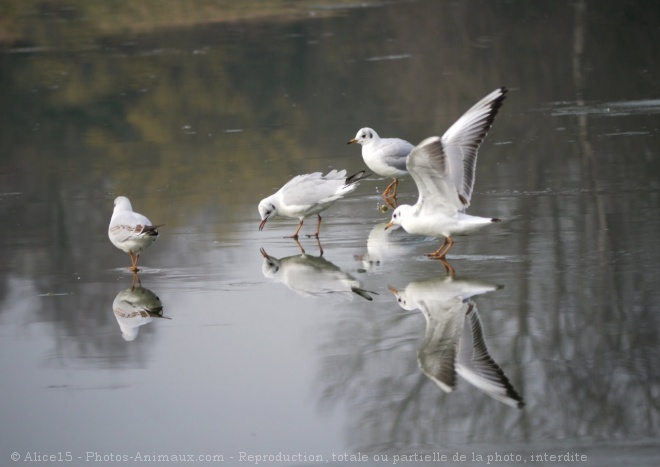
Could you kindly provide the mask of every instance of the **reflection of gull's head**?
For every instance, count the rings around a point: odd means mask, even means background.
[[[277,275],[281,267],[281,263],[279,259],[270,256],[266,253],[265,249],[261,248],[260,250],[263,257],[262,272],[265,277],[272,279],[276,278]]]
[[[139,327],[152,321],[153,318],[167,318],[163,316],[163,306],[158,296],[153,292],[142,287],[136,287],[127,289],[118,293],[113,302],[113,310],[121,331],[123,339],[127,341],[132,341],[136,339],[139,332]]]
[[[390,286],[389,288],[390,292],[394,294],[396,300],[400,307],[406,310],[411,311],[419,308],[416,302],[409,299],[407,294],[405,290],[398,290]]]

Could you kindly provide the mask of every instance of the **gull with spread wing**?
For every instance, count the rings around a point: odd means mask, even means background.
[[[496,218],[488,218],[469,215],[464,212],[470,203],[474,185],[478,150],[492,124],[506,94],[506,88],[501,88],[494,91],[476,104],[452,125],[442,137],[435,136],[426,139],[413,149],[407,159],[406,166],[417,186],[419,194],[416,205],[401,205],[393,212],[391,221],[386,228],[397,224],[409,233],[445,238],[444,242],[439,249],[426,255],[434,259],[444,259],[454,242],[452,235],[468,234],[500,220]]]

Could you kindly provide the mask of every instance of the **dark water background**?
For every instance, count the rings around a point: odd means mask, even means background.
[[[587,455],[586,465],[658,465],[660,413],[659,322],[660,144],[660,5],[651,1],[472,1],[355,3],[283,2],[243,3],[120,3],[111,9],[91,2],[6,2],[0,28],[0,375],[0,464],[9,465],[11,453],[71,454],[74,465],[84,465],[88,455],[222,455],[226,464],[240,464],[240,453],[321,455],[333,465],[340,454],[361,452],[374,465],[392,464],[393,456],[420,453],[466,454],[468,460],[445,465],[485,465],[487,455],[575,454]],[[477,100],[502,84],[511,90],[480,153],[471,214],[501,217],[504,222],[457,241],[449,257],[458,278],[503,285],[498,291],[475,297],[488,349],[527,405],[519,410],[498,402],[460,379],[454,393],[445,394],[419,370],[416,354],[426,327],[422,313],[400,309],[388,288],[404,289],[410,282],[445,278],[445,269],[423,256],[439,243],[396,232],[384,242],[375,237],[390,216],[376,209],[386,181],[375,176],[324,214],[323,257],[375,293],[373,301],[304,296],[263,274],[261,247],[277,259],[301,254],[289,236],[297,221],[277,219],[258,232],[257,203],[296,174],[344,168],[353,173],[364,168],[359,148],[345,144],[363,125],[414,142],[443,131]],[[158,295],[170,320],[155,320],[142,326],[135,341],[123,341],[112,301],[131,285],[127,255],[111,246],[106,234],[115,196],[128,195],[135,209],[167,227],[141,260],[143,286]],[[415,184],[405,179],[400,186],[400,202],[415,202]],[[319,254],[314,239],[300,241],[311,256]],[[312,465],[310,459],[278,465]]]

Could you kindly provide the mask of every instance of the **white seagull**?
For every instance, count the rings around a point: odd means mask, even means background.
[[[344,301],[351,300],[354,294],[372,302],[371,292],[364,289],[359,281],[349,274],[344,272],[334,264],[320,256],[313,256],[305,254],[277,259],[267,254],[264,248],[259,249],[264,259],[262,270],[265,277],[284,283],[289,288],[304,297],[319,297],[330,296]]]
[[[314,214],[318,216],[317,230],[313,236],[318,238],[322,219],[320,213],[328,208],[338,200],[356,189],[359,181],[368,176],[363,170],[347,178],[345,170],[333,170],[324,176],[321,172],[296,176],[288,182],[274,194],[264,199],[259,203],[258,208],[261,219],[259,230],[263,229],[268,219],[277,215],[292,218],[296,218],[300,220],[298,228],[290,238],[298,239],[298,235],[303,225],[304,218]]]
[[[490,396],[512,407],[521,407],[525,404],[498,364],[493,360],[488,351],[476,306],[470,297],[496,290],[502,287],[478,281],[458,280],[449,277],[410,282],[402,292],[390,287],[390,291],[394,294],[399,305],[406,310],[418,309],[424,315],[426,322],[425,334],[417,352],[418,364],[423,373],[441,389],[448,393],[455,389],[457,374],[469,383]]]
[[[406,160],[414,145],[404,140],[397,138],[380,138],[376,131],[370,128],[366,127],[359,130],[354,138],[348,141],[348,144],[359,143],[362,147],[362,156],[366,165],[373,171],[381,176],[393,178],[392,182],[381,195],[384,199],[392,198],[396,199],[399,178],[407,176],[408,172],[406,168]],[[394,192],[390,195],[391,189]]]
[[[408,157],[406,165],[418,188],[419,196],[415,205],[401,205],[393,212],[391,221],[385,228],[400,224],[408,233],[446,238],[439,249],[426,255],[434,259],[444,259],[454,242],[452,235],[468,234],[492,223],[501,221],[496,218],[489,218],[467,215],[464,211],[469,206],[474,184],[478,149],[489,130],[507,92],[504,87],[494,91],[476,104],[454,123],[441,138],[436,136],[425,139],[413,149]]]
[[[140,271],[137,267],[140,253],[154,242],[159,235],[158,228],[165,224],[153,225],[149,219],[143,215],[133,211],[132,206],[128,198],[124,196],[120,196],[115,199],[114,204],[115,205],[108,230],[108,235],[110,240],[116,247],[129,254],[132,265],[129,269],[134,272]]]

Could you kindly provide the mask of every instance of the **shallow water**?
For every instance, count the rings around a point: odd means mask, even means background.
[[[543,454],[586,456],[586,465],[656,465],[660,461],[657,352],[660,179],[658,50],[660,10],[655,3],[583,2],[422,2],[310,5],[300,15],[151,29],[99,35],[90,12],[77,15],[77,8],[29,9],[19,18],[27,33],[0,53],[1,116],[0,199],[3,230],[0,269],[0,460],[17,453],[22,461],[55,453],[76,466],[116,456],[182,455],[213,456],[229,465],[257,462],[247,455],[286,456],[269,459],[281,465],[312,465],[321,457],[330,464],[354,464],[358,453],[371,465],[423,462],[422,454],[448,465],[484,465],[489,460],[514,465]],[[259,233],[257,203],[296,174],[344,168],[351,173],[364,169],[359,148],[345,144],[362,125],[415,142],[444,130],[477,100],[502,84],[511,90],[480,152],[472,214],[499,217],[503,222],[457,240],[448,258],[460,280],[501,287],[473,298],[488,351],[526,405],[519,410],[491,397],[459,376],[454,392],[445,393],[419,369],[418,351],[424,340],[426,322],[421,312],[402,309],[390,291],[421,283],[446,284],[445,267],[424,257],[440,242],[382,230],[390,215],[378,209],[387,180],[374,176],[323,215],[321,260],[315,239],[300,237],[307,257],[290,238],[298,221],[274,218]],[[166,318],[130,326],[133,340],[125,341],[112,302],[131,286],[128,255],[114,248],[106,236],[114,198],[122,194],[162,229],[160,238],[140,258],[142,287],[159,297]],[[260,249],[276,260],[298,261],[350,275],[373,300],[353,293],[314,293],[280,273],[270,273]],[[401,181],[399,202],[415,202],[414,183]],[[309,218],[301,233],[312,233],[316,220]],[[576,463],[566,458],[543,461],[556,465]]]

